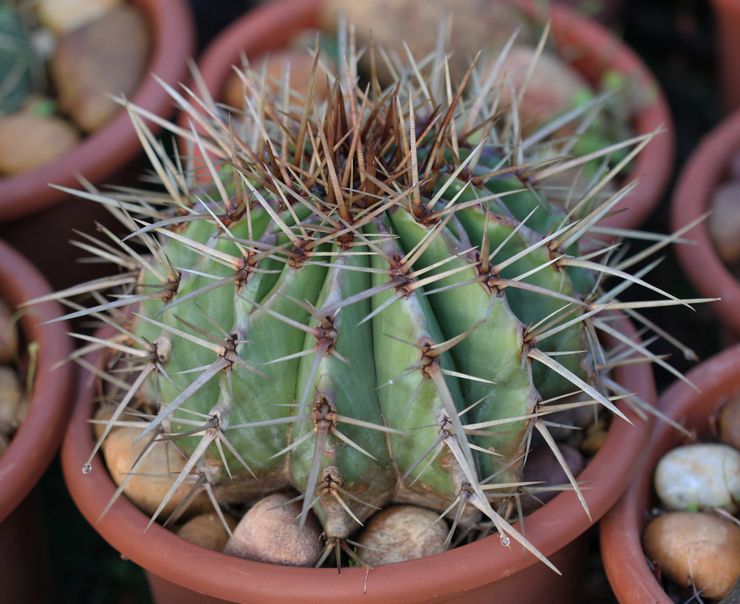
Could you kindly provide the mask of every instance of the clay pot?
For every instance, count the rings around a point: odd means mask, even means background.
[[[673,603],[649,568],[641,543],[642,532],[649,518],[649,510],[654,500],[652,494],[652,477],[655,466],[665,452],[686,441],[686,437],[666,423],[657,421],[650,439],[650,444],[629,487],[617,504],[602,520],[600,531],[602,559],[612,588],[620,604],[669,604]],[[681,381],[677,381],[661,395],[659,405],[663,412],[700,436],[709,433],[708,421],[725,401],[740,393],[740,345],[728,349],[704,362],[685,376],[701,391],[696,391]]]
[[[631,194],[618,205],[615,213],[598,222],[602,226],[630,229],[635,228],[645,222],[659,203],[671,177],[674,157],[674,132],[669,107],[657,82],[644,63],[633,51],[596,22],[580,16],[564,7],[552,5],[549,13],[536,12],[532,7],[542,7],[541,3],[525,1],[523,5],[542,22],[547,18],[551,19],[552,34],[558,54],[565,58],[593,84],[599,83],[602,74],[609,69],[637,82],[635,87],[645,92],[646,102],[633,118],[632,128],[636,135],[651,133],[662,127],[665,131],[655,137],[636,158],[626,180],[639,179],[639,183]]]
[[[734,0],[712,0],[715,17],[715,23],[717,31],[717,48],[719,56],[721,83],[724,107],[727,112],[740,108],[740,75],[737,69],[737,58],[740,54],[740,4]]]
[[[531,0],[517,0],[524,10],[539,23],[551,18],[552,38],[559,55],[567,60],[593,84],[598,84],[604,71],[613,70],[633,79],[650,100],[636,115],[632,125],[636,134],[646,134],[662,127],[665,131],[654,138],[635,160],[629,178],[639,178],[639,183],[632,193],[619,204],[618,211],[602,220],[600,225],[622,228],[634,228],[645,221],[659,202],[671,176],[674,152],[674,134],[668,105],[657,82],[639,57],[598,23],[583,17],[563,6],[552,5],[546,13],[542,9],[542,4]],[[199,62],[199,67],[208,90],[216,98],[221,98],[233,65],[240,64],[240,56],[244,51],[250,58],[283,46],[304,30],[318,27],[318,12],[323,0],[275,0],[247,14],[224,31],[205,51]]]
[[[50,280],[55,288],[64,287],[101,274],[99,270],[82,270],[75,262],[83,253],[68,243],[75,235],[71,229],[76,228],[86,232],[94,232],[93,224],[96,219],[113,226],[117,224],[108,211],[93,202],[78,199],[49,187],[49,183],[79,189],[78,173],[95,184],[122,183],[132,184],[141,166],[132,164],[141,154],[141,146],[126,112],[122,109],[108,124],[84,139],[69,153],[57,160],[25,173],[0,179],[0,236],[32,260]],[[166,92],[149,74],[154,73],[173,86],[186,77],[186,63],[194,46],[193,25],[187,2],[167,0],[132,0],[148,17],[152,39],[152,54],[143,78],[130,101],[157,115],[167,118],[172,112],[172,105]]]
[[[682,171],[676,187],[671,206],[671,227],[676,230],[688,224],[709,210],[713,191],[723,181],[728,170],[728,161],[733,154],[740,151],[740,110],[721,122],[710,134],[705,137],[689,159]],[[711,306],[723,323],[740,336],[740,284],[717,254],[710,236],[707,220],[685,233],[682,237],[695,241],[693,245],[676,245],[675,249],[680,263],[695,287],[703,296],[722,298]]]
[[[504,602],[531,603],[547,602],[567,604],[579,600],[587,537],[583,534],[613,505],[631,476],[632,469],[647,441],[651,423],[640,421],[624,402],[619,405],[635,425],[615,418],[603,447],[578,477],[590,487],[583,491],[593,518],[590,522],[573,492],[563,492],[526,519],[526,537],[564,573],[561,578],[518,545],[502,547],[497,535],[427,558],[378,567],[368,573],[363,568],[325,569],[300,568],[271,565],[231,557],[192,545],[156,524],[144,532],[149,518],[124,498],[120,498],[103,518],[99,517],[116,489],[100,458],[89,475],[81,470],[94,445],[93,431],[88,421],[94,412],[96,385],[89,375],[80,378],[77,404],[63,445],[62,460],[65,479],[78,508],[107,542],[129,559],[146,569],[156,602],[206,604],[221,602],[324,603],[356,601],[371,603],[436,601],[474,603]],[[656,399],[652,371],[647,364],[629,364],[617,370],[617,379],[629,390],[652,402]],[[634,337],[636,331],[624,320],[618,329]],[[92,363],[101,364],[102,353],[87,358]]]
[[[586,0],[554,0],[558,3],[568,7],[572,10],[580,12],[586,17],[595,19],[604,25],[610,27],[618,26],[622,21],[626,3],[625,0],[600,0],[595,4]]]
[[[63,323],[45,325],[41,324],[63,313],[57,303],[49,302],[32,307],[20,320],[20,329],[23,344],[38,343],[38,356],[35,381],[27,415],[0,459],[0,564],[3,571],[3,600],[9,602],[44,602],[49,584],[48,577],[44,576],[47,553],[36,501],[32,491],[54,456],[61,440],[67,421],[75,373],[73,363],[68,363],[52,369],[56,363],[67,358],[73,349]],[[28,300],[50,293],[50,287],[34,267],[23,257],[4,243],[0,241],[0,297],[13,308]]]

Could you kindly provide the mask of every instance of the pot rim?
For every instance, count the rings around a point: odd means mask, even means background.
[[[514,0],[530,17],[541,22],[547,18],[551,19],[551,30],[556,48],[574,49],[593,66],[587,70],[577,58],[573,66],[592,82],[599,79],[599,75],[608,69],[613,69],[636,80],[640,90],[649,92],[651,102],[645,104],[634,116],[633,125],[636,136],[661,131],[635,159],[629,175],[630,180],[640,180],[634,190],[620,202],[618,211],[607,216],[600,221],[600,226],[623,229],[634,228],[646,220],[658,204],[671,178],[675,151],[675,135],[669,105],[657,81],[638,55],[597,22],[583,17],[567,7],[551,3],[546,7],[534,0]],[[215,98],[220,98],[226,79],[245,51],[254,56],[288,43],[298,29],[318,27],[318,10],[326,0],[274,0],[249,13],[224,30],[215,41],[206,48],[198,63],[202,78],[209,93]]]
[[[0,221],[11,221],[60,203],[66,194],[50,187],[48,183],[71,188],[79,188],[78,175],[83,175],[89,182],[99,183],[112,176],[141,152],[140,143],[126,111],[122,107],[104,127],[86,137],[68,153],[56,160],[15,176],[0,177]],[[171,85],[175,85],[186,77],[186,59],[191,56],[194,45],[194,28],[188,3],[180,0],[133,0],[146,15],[151,35],[151,55],[145,72],[130,102],[160,116],[167,115],[172,109],[170,97],[151,74],[155,74]]]
[[[116,489],[99,455],[90,474],[83,475],[81,469],[94,445],[92,429],[88,419],[93,411],[93,382],[89,376],[80,376],[78,399],[62,448],[62,464],[69,491],[84,516],[113,547],[151,573],[196,592],[232,601],[305,602],[329,601],[344,602],[362,596],[363,601],[384,603],[390,601],[417,602],[474,589],[541,562],[517,544],[506,550],[494,536],[426,558],[378,567],[369,572],[360,568],[343,569],[341,574],[330,568],[315,569],[279,566],[235,558],[190,544],[158,524],[152,525],[144,536],[149,518],[124,497],[120,498],[101,519],[101,514]],[[622,492],[648,438],[652,419],[643,423],[624,400],[617,405],[635,425],[614,418],[603,448],[578,476],[580,482],[589,486],[583,491],[592,515],[589,521],[574,492],[563,492],[526,519],[526,537],[547,557],[582,534],[610,508]],[[628,389],[652,404],[656,399],[652,370],[647,364],[630,364],[617,369],[617,379]],[[633,326],[625,319],[620,319],[619,330],[631,337],[637,336]],[[90,363],[100,363],[103,353],[99,351],[87,358]]]
[[[672,604],[661,585],[650,570],[641,543],[642,529],[647,518],[646,512],[651,498],[653,470],[663,453],[682,442],[681,434],[665,422],[656,422],[649,441],[650,445],[623,496],[601,521],[600,530],[602,560],[611,586],[621,604],[643,604],[650,601],[659,604]],[[699,390],[698,392],[682,381],[677,381],[662,394],[659,401],[659,409],[671,418],[691,428],[706,425],[711,413],[719,408],[728,394],[740,393],[740,343],[715,355],[691,370],[686,376]]]
[[[12,439],[8,448],[0,457],[0,522],[4,521],[27,496],[48,466],[56,452],[65,430],[75,382],[75,367],[70,363],[62,363],[71,355],[72,347],[65,322],[46,325],[42,323],[63,315],[61,305],[51,301],[32,306],[20,319],[20,328],[26,341],[38,343],[36,376],[27,415]],[[25,258],[0,240],[0,297],[13,308],[28,300],[52,293],[51,288],[34,266]]]
[[[711,194],[721,182],[727,170],[727,162],[731,153],[740,152],[740,109],[726,118],[705,137],[689,159],[679,178],[671,206],[671,226],[675,231],[697,219],[710,209]],[[673,244],[680,263],[699,292],[706,297],[721,297],[720,301],[714,303],[713,308],[721,320],[736,333],[740,335],[740,282],[732,274],[715,251],[706,219],[685,233],[684,237],[694,241],[696,245],[685,245]]]

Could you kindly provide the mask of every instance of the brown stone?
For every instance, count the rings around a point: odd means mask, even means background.
[[[17,356],[18,348],[18,335],[15,327],[15,323],[12,318],[13,311],[0,299],[0,364],[6,364],[11,362]],[[0,149],[2,146],[2,135],[0,132]],[[0,162],[2,155],[0,152]]]
[[[107,95],[132,95],[145,73],[150,47],[150,40],[147,22],[142,14],[133,7],[124,5],[108,12],[103,16],[78,28],[61,38],[50,65],[51,73],[58,90],[60,108],[67,113],[81,129],[90,132],[102,127],[121,107]]]
[[[709,218],[709,232],[719,255],[727,264],[734,264],[740,262],[740,209],[740,182],[730,182],[722,185],[715,190],[711,202],[711,209],[712,213]]]
[[[291,566],[312,566],[317,562],[322,550],[322,544],[320,538],[321,529],[315,517],[310,513],[304,527],[300,529],[298,517],[302,507],[297,503],[288,503],[289,497],[283,494],[272,494],[258,501],[245,515],[239,523],[224,550],[225,554],[258,561]]]
[[[64,119],[52,116],[36,115],[29,111],[20,111],[0,118],[0,173],[11,175],[27,172],[58,158],[74,147],[80,138],[73,126]],[[0,335],[0,352],[4,347],[4,338]]]
[[[595,455],[599,451],[606,441],[608,434],[606,425],[601,421],[600,421],[593,424],[587,431],[586,437],[580,445],[580,450],[587,455]]]
[[[360,545],[358,552],[363,561],[371,566],[375,566],[415,559],[445,551],[447,547],[446,541],[448,533],[447,523],[439,518],[439,514],[428,509],[409,505],[394,505],[374,515],[358,538]]]
[[[740,450],[740,396],[723,404],[719,412],[718,425],[719,437],[722,442],[735,448]]]
[[[180,528],[177,532],[178,536],[196,545],[219,552],[223,551],[230,537],[221,519],[215,512],[203,514],[194,517],[184,524]],[[228,514],[224,514],[224,519],[232,533],[238,523],[233,517]]]
[[[0,367],[0,433],[10,436],[15,432],[19,422],[18,418],[22,403],[23,393],[23,388],[16,372],[12,367]]]
[[[128,475],[132,473],[124,489],[124,494],[145,513],[150,515],[154,513],[186,463],[186,457],[172,442],[158,441],[151,444],[151,449],[131,473],[132,467],[149,442],[148,437],[134,442],[141,432],[141,428],[118,428],[111,432],[101,447],[111,476],[116,484],[120,485]],[[162,515],[166,518],[188,494],[192,485],[192,480],[186,480],[176,491],[162,511]],[[208,503],[205,494],[200,494],[188,508],[192,513],[201,509]]]
[[[705,598],[720,598],[727,594],[740,574],[740,527],[729,521],[707,513],[673,512],[656,518],[649,523],[643,534],[643,544],[648,557],[656,563],[662,571],[677,583],[685,587],[695,587]]]

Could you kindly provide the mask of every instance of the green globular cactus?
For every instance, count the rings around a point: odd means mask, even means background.
[[[43,67],[41,62],[33,48],[27,31],[16,11],[9,5],[0,6],[0,115],[11,113],[20,109],[27,97],[39,88],[43,75]]]
[[[614,174],[604,174],[569,213],[550,203],[538,187],[539,177],[578,166],[578,158],[522,150],[513,109],[497,113],[497,91],[473,65],[460,83],[445,81],[444,54],[404,66],[397,83],[382,89],[371,73],[367,85],[358,78],[355,52],[348,51],[341,74],[323,74],[317,60],[314,77],[329,77],[334,89],[328,102],[317,106],[286,91],[271,97],[260,73],[243,72],[248,107],[241,115],[169,90],[192,124],[189,128],[169,126],[189,155],[172,159],[150,133],[142,109],[127,107],[162,186],[161,191],[77,192],[81,196],[107,205],[132,232],[123,240],[103,228],[102,240],[88,237],[83,248],[120,266],[122,273],[57,293],[62,300],[93,293],[93,305],[75,308],[66,318],[96,317],[116,329],[115,337],[105,341],[81,335],[93,349],[107,346],[129,379],[126,388],[111,374],[121,393],[100,442],[142,394],[155,406],[140,439],[171,439],[190,458],[152,521],[183,481],[197,474],[196,485],[219,497],[219,489],[248,498],[290,487],[300,494],[303,520],[312,511],[322,523],[329,550],[341,547],[353,555],[345,541],[374,511],[399,501],[434,509],[461,524],[489,521],[505,545],[513,538],[549,564],[509,523],[516,495],[531,438],[538,432],[562,461],[547,426],[547,415],[583,406],[603,407],[625,419],[612,401],[620,397],[641,408],[646,405],[608,377],[611,367],[640,357],[669,365],[611,327],[612,311],[619,308],[640,322],[643,306],[685,304],[642,280],[647,268],[632,276],[624,271],[631,265],[612,242],[594,246],[593,226],[631,190],[631,184],[606,197],[600,192]],[[644,287],[659,299],[620,303],[617,296],[629,286]],[[628,162],[649,139],[646,135],[601,151],[604,157],[625,148]],[[619,342],[614,352],[603,347],[604,333]],[[655,242],[655,250],[674,239],[668,236]]]

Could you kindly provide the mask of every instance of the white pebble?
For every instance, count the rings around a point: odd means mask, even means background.
[[[77,28],[91,21],[100,17],[122,2],[119,0],[40,0],[37,9],[41,23],[57,34],[62,34]]]
[[[736,502],[740,499],[740,453],[733,448],[723,444],[697,444],[678,447],[665,454],[656,467],[654,483],[657,494],[667,509],[680,511],[685,510],[692,511],[709,508],[722,508],[733,514],[737,508]]]

